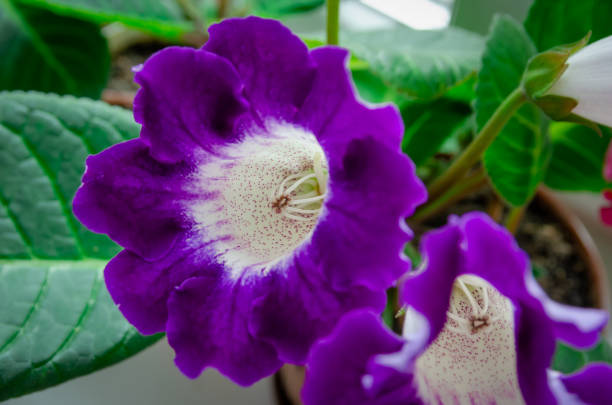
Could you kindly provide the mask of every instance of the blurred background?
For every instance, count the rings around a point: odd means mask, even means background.
[[[44,391],[7,401],[6,405],[50,405],[77,404],[81,405],[132,404],[183,404],[247,404],[254,405],[274,403],[272,378],[266,379],[247,389],[236,386],[213,370],[206,370],[198,380],[188,380],[173,366],[173,353],[164,339],[152,347],[121,363],[90,375],[76,379]],[[506,13],[523,22],[532,0],[348,0],[341,3],[341,35],[349,35],[353,32],[366,32],[403,24],[417,30],[441,29],[450,26],[459,27],[482,34],[486,34],[494,13]],[[111,24],[103,29],[105,36],[109,39],[112,77],[107,87],[116,91],[132,91],[136,88],[131,82],[131,66],[141,62],[160,45],[138,45],[134,52],[132,44],[142,42],[142,31],[125,31],[122,27]],[[607,228],[599,222],[598,211],[603,202],[601,196],[588,193],[556,193],[579,215],[594,238],[608,269],[612,269],[612,228]],[[302,13],[293,13],[281,19],[294,31],[307,37],[320,38],[324,31],[325,17],[324,6]],[[0,44],[10,39],[0,31]]]

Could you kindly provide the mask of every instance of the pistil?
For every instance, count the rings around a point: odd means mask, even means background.
[[[455,295],[452,297],[450,307],[447,313],[448,318],[458,325],[447,324],[447,328],[454,332],[464,334],[474,334],[487,327],[497,319],[488,314],[489,308],[489,295],[487,285],[476,277],[464,276],[456,280],[455,285],[458,291],[453,294],[459,293],[465,297],[470,306],[471,314],[467,314],[458,307],[458,303],[459,297]]]
[[[287,218],[300,221],[309,221],[317,218],[321,211],[322,203],[326,196],[327,184],[327,174],[323,164],[322,154],[318,151],[313,158],[313,168],[297,174],[292,174],[283,179],[275,195],[271,198],[272,202],[271,205],[275,212],[282,215]]]

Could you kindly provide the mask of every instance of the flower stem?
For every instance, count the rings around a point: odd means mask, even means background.
[[[511,208],[510,212],[509,212],[505,222],[505,226],[512,234],[516,233],[523,217],[525,211],[526,205]]]
[[[483,168],[479,168],[475,173],[464,180],[456,184],[436,199],[425,205],[418,210],[416,212],[410,219],[411,222],[422,222],[434,216],[461,199],[467,195],[479,189],[486,184],[486,174]]]
[[[339,41],[339,10],[340,0],[327,0],[327,45],[338,45]]]
[[[528,100],[522,88],[517,88],[502,102],[485,125],[466,149],[451,165],[447,170],[430,185],[428,192],[430,200],[436,199],[440,195],[454,182],[462,178],[465,174],[474,164],[478,162],[484,152],[493,141],[508,121],[521,105]]]

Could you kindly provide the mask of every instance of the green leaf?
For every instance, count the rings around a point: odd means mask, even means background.
[[[280,17],[291,14],[295,14],[309,11],[322,6],[325,2],[325,0],[253,0],[253,12],[258,15],[269,17]]]
[[[401,26],[396,28],[371,32],[347,33],[341,36],[342,45],[350,49],[355,55],[368,63],[372,72],[391,87],[412,98],[426,100],[438,98],[449,89],[465,81],[478,69],[484,43],[482,38],[476,34],[456,28],[432,31],[419,31]]]
[[[502,130],[498,136],[486,151],[484,157],[485,168],[496,191],[509,203],[516,206],[523,205],[531,198],[544,175],[550,148],[546,133],[542,129],[543,117],[538,108],[531,104],[526,104],[519,109]],[[482,67],[478,77],[475,106],[477,126],[481,129],[504,99],[519,86],[524,69],[528,61],[535,53],[535,48],[522,27],[509,17],[499,17],[495,18],[483,58]]]
[[[0,71],[0,90],[37,90],[98,98],[106,84],[110,68],[110,58],[106,42],[97,25],[75,19],[57,16],[48,12],[29,7],[15,8],[0,0],[0,59],[4,67]]]
[[[549,130],[552,144],[552,154],[544,182],[551,188],[568,191],[584,191],[599,192],[605,189],[612,187],[612,183],[607,182],[603,176],[603,170],[606,150],[612,138],[612,133],[609,129],[601,127],[603,135],[599,136],[595,131],[583,126],[569,123],[552,123]]]
[[[559,45],[574,42],[585,36],[590,30],[592,31],[591,42],[612,34],[612,25],[609,20],[612,13],[612,3],[608,0],[534,0],[524,25],[539,51],[544,51]]]
[[[138,352],[159,339],[159,335],[144,337],[126,322],[112,301],[104,285],[102,270],[107,262],[95,260],[61,261],[57,260],[16,260],[0,262],[0,401],[58,384],[68,379],[86,374],[122,360]]]
[[[120,250],[107,236],[90,233],[72,215],[71,203],[84,169],[85,158],[115,143],[138,136],[139,128],[128,111],[90,100],[37,93],[0,92],[0,400],[38,390],[93,371],[124,359],[156,341],[160,336],[142,337],[122,316],[110,298],[103,282],[102,270],[107,260]]]
[[[172,0],[123,0],[119,1],[113,0],[12,0],[20,4],[29,5],[47,9],[61,15],[69,16],[98,23],[115,22],[120,22],[128,26],[134,27],[165,38],[174,39],[187,32],[191,31],[193,27],[183,14],[178,1]]]
[[[402,144],[402,149],[414,162],[419,167],[440,150],[441,146],[459,130],[465,129],[465,125],[471,114],[471,109],[464,103],[448,100],[443,98],[430,103],[410,103],[401,108],[401,112],[405,127],[405,132]]]
[[[607,341],[602,338],[601,340],[594,348],[585,350],[577,350],[565,344],[558,342],[553,359],[552,368],[565,374],[572,373],[579,370],[590,362],[602,362],[612,364],[612,347]]]

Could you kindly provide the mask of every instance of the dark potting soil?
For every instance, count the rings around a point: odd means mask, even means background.
[[[574,241],[572,235],[547,208],[536,199],[529,207],[522,220],[515,236],[520,247],[527,252],[531,261],[536,279],[549,296],[555,301],[582,307],[591,307],[595,305],[587,265],[581,258],[578,247]],[[494,197],[491,191],[486,191],[474,195],[458,203],[447,212],[439,217],[428,222],[426,226],[420,226],[414,230],[418,239],[426,231],[445,224],[447,216],[452,213],[458,215],[475,210],[488,210]]]

